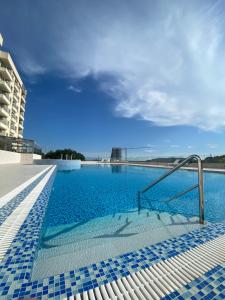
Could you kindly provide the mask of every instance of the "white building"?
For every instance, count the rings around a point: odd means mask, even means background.
[[[4,51],[0,50],[0,135],[13,137],[17,137],[21,138],[23,137],[25,104],[26,100],[26,91],[22,81],[17,70],[13,61],[9,53]],[[3,39],[0,33],[0,48],[3,44]]]

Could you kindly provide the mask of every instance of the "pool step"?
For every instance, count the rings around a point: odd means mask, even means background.
[[[178,290],[195,279],[200,277],[205,273],[216,266],[225,262],[225,253],[223,250],[225,246],[225,234],[215,239],[176,256],[160,262],[140,271],[135,272],[125,277],[120,278],[104,285],[101,285],[95,288],[65,299],[74,300],[114,300],[118,299],[143,300],[158,300]]]
[[[198,218],[187,218],[179,214],[175,215],[170,214],[165,212],[161,213],[157,211],[152,211],[144,210],[139,213],[136,211],[125,213],[117,214],[113,216],[105,216],[107,217],[93,219],[83,224],[76,223],[72,224],[68,224],[68,226],[60,226],[51,228],[47,231],[43,240],[44,244],[54,246],[58,245],[59,243],[63,243],[64,239],[68,240],[69,238],[71,242],[79,242],[87,239],[100,238],[104,238],[112,236],[115,238],[118,237],[119,239],[123,235],[140,233],[151,229],[160,227],[164,226],[175,225],[195,224],[198,220]]]
[[[196,229],[200,228],[198,224],[191,224],[187,226],[163,226],[151,229],[138,234],[120,238],[103,238],[89,239],[77,242],[70,242],[70,240],[64,240],[63,244],[56,247],[43,249],[39,250],[38,256],[34,264],[32,275],[32,280],[35,280],[47,277],[60,272],[66,272],[72,270],[94,263],[129,252],[143,248],[143,247],[152,245],[174,237],[180,235],[184,234]]]
[[[114,257],[121,254],[150,245],[158,243],[170,238],[181,235],[200,228],[199,224],[193,218],[193,222],[181,215],[172,215],[155,211],[148,214],[140,215],[136,212],[129,212],[130,219],[137,220],[132,224],[128,223],[126,226],[127,213],[123,215],[107,216],[106,220],[98,227],[98,230],[85,233],[85,231],[80,234],[78,229],[66,232],[66,228],[58,235],[55,231],[55,237],[52,231],[52,238],[43,242],[39,251],[37,259],[35,261],[33,271],[33,280],[46,277],[52,274],[57,274],[59,265],[61,270],[66,271],[106,259],[109,257]],[[116,227],[114,222],[110,223],[109,219],[120,219],[122,226]],[[94,229],[94,219],[92,225],[84,224],[90,228]],[[154,224],[150,221],[148,225],[147,220],[154,220],[158,225]],[[135,218],[131,218],[133,214]],[[107,223],[107,228],[104,227]]]

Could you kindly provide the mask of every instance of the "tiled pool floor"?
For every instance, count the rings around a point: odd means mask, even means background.
[[[168,213],[143,209],[139,212],[134,210],[126,213],[120,213],[100,218],[93,219],[83,224],[76,223],[70,224],[66,227],[62,226],[49,227],[42,240],[42,245],[34,264],[32,275],[33,280],[64,272],[100,261],[105,259],[123,254],[145,246],[155,244],[162,241],[191,231],[192,230],[200,228],[197,217],[187,218],[181,215],[177,214],[172,215]]]
[[[225,234],[225,223],[210,224],[177,237],[151,245],[146,241],[147,247],[143,247],[137,250],[128,252],[124,254],[105,259],[89,265],[67,271],[54,276],[49,276],[43,279],[32,280],[32,276],[33,264],[36,257],[42,223],[52,184],[54,177],[54,172],[48,180],[44,189],[40,190],[40,194],[11,244],[0,264],[0,299],[17,299],[25,297],[35,297],[39,299],[62,299],[106,283],[128,275],[133,272],[144,269],[158,262],[177,255],[213,239],[217,237]],[[224,299],[225,295],[224,291],[225,285],[225,264],[221,264],[197,279],[175,292],[169,295],[164,299]]]

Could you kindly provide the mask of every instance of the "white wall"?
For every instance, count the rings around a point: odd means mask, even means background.
[[[36,154],[24,153],[19,154],[21,153],[12,152],[8,151],[0,150],[0,164],[20,164],[18,163],[25,164],[33,164],[33,160],[35,159],[36,160],[41,159],[41,156]]]
[[[34,164],[43,165],[57,165],[57,169],[60,170],[71,170],[80,169],[81,165],[81,161],[79,160],[70,160],[52,159],[43,159],[39,160],[34,160]]]
[[[21,157],[20,153],[11,152],[7,151],[0,150],[0,164],[13,164],[20,163]]]
[[[20,162],[22,164],[33,164],[34,159],[36,160],[41,159],[41,155],[34,154],[30,153],[21,153],[21,157]]]

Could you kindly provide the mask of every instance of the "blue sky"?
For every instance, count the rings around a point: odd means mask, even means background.
[[[25,120],[25,137],[35,139],[46,150],[68,147],[74,148],[90,156],[102,155],[110,151],[112,146],[126,146],[130,147],[149,146],[141,155],[151,156],[179,154],[186,155],[190,153],[208,154],[224,153],[225,145],[225,23],[225,7],[223,1],[164,1],[134,0],[125,1],[75,0],[54,1],[1,0],[0,31],[4,37],[4,49],[10,51],[20,71],[28,92]],[[133,149],[129,155],[138,155]]]

